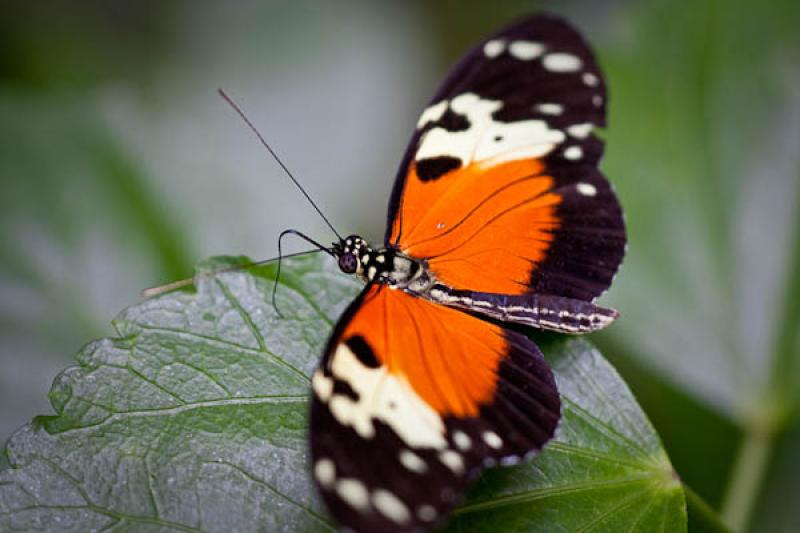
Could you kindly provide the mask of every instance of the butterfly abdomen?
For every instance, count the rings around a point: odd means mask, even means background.
[[[612,323],[618,316],[618,312],[612,309],[604,308],[584,300],[544,294],[530,293],[519,295],[496,294],[452,289],[444,285],[437,284],[433,286],[427,294],[430,299],[438,303],[487,316],[494,319],[562,333],[587,333],[603,329]]]

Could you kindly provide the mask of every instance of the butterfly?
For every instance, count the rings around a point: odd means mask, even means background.
[[[341,239],[330,248],[342,272],[355,275],[367,284],[337,322],[313,377],[310,424],[311,471],[316,484],[331,514],[342,526],[357,531],[425,531],[441,524],[483,467],[495,464],[511,464],[536,453],[552,438],[560,419],[560,400],[553,374],[534,342],[508,325],[513,324],[571,334],[597,331],[614,321],[618,312],[591,303],[610,286],[625,253],[626,233],[618,199],[597,167],[604,145],[592,132],[605,124],[606,94],[604,80],[591,51],[579,33],[560,17],[541,15],[526,18],[478,43],[454,68],[421,115],[399,169],[389,204],[384,246],[374,247],[355,234]]]

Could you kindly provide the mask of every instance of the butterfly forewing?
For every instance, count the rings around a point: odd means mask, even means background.
[[[505,294],[544,293],[589,300],[601,294],[609,285],[625,252],[625,232],[620,207],[608,183],[596,168],[604,147],[592,130],[605,125],[606,92],[603,77],[591,51],[578,33],[562,20],[551,16],[531,17],[481,42],[456,67],[421,116],[399,172],[390,204],[386,242],[413,256],[426,259],[437,278],[452,288]]]
[[[513,461],[542,447],[552,436],[559,418],[559,400],[552,374],[536,347],[523,336],[461,312],[381,286],[370,286],[345,314],[329,344],[323,361],[313,378],[312,429],[311,438],[313,473],[330,511],[344,524],[359,531],[410,531],[433,527],[462,497],[467,485],[481,467],[489,463]]]

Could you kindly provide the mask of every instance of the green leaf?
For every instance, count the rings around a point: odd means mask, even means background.
[[[776,506],[780,499],[754,504],[768,487],[777,440],[782,433],[795,431],[800,420],[800,214],[800,159],[796,148],[800,122],[797,55],[800,51],[800,4],[784,0],[756,3],[744,0],[695,2],[690,9],[676,11],[674,1],[630,2],[615,14],[608,46],[600,49],[612,95],[605,171],[617,189],[628,220],[630,252],[610,296],[613,306],[623,311],[623,318],[607,333],[614,347],[612,360],[623,356],[700,405],[687,411],[662,394],[654,403],[641,398],[667,445],[679,473],[709,501],[720,502],[725,522],[734,530],[747,532],[751,514],[760,525],[769,513],[786,517],[786,523],[799,523],[800,506]],[[686,421],[701,410],[709,411],[708,422],[693,431]],[[645,387],[625,373],[636,393]],[[675,445],[691,438],[682,451]],[[604,350],[610,345],[598,340]]]
[[[197,288],[170,293],[127,309],[113,322],[119,336],[90,343],[78,354],[78,365],[59,374],[49,395],[57,415],[38,418],[11,437],[6,450],[10,467],[0,473],[0,530],[58,530],[127,529],[169,531],[321,531],[334,529],[306,475],[308,379],[335,319],[359,290],[358,283],[338,273],[331,261],[308,257],[286,261],[277,301],[285,319],[278,318],[270,302],[275,267],[198,277]],[[685,495],[657,436],[624,383],[600,354],[586,340],[545,335],[536,338],[554,368],[564,401],[563,420],[556,438],[535,461],[487,472],[476,485],[465,505],[455,513],[453,530],[497,529],[543,531],[610,530],[686,531]],[[214,268],[245,260],[211,262]]]
[[[800,114],[794,78],[800,73],[793,63],[777,69],[782,59],[800,48],[795,28],[800,16],[796,3],[778,1],[757,5],[744,1],[729,2],[725,9],[716,9],[713,2],[700,2],[696,9],[676,12],[673,2],[659,0],[644,9],[632,4],[624,16],[632,31],[629,40],[603,54],[613,94],[605,169],[618,191],[628,219],[630,250],[610,297],[625,314],[611,334],[621,346],[707,404],[743,426],[770,415],[769,410],[796,411],[800,372],[780,371],[798,368],[800,352],[792,349],[793,334],[782,346],[775,338],[786,330],[797,332],[797,261],[792,260],[800,243],[797,237],[800,161],[793,143],[800,125]],[[643,77],[643,64],[659,65]]]

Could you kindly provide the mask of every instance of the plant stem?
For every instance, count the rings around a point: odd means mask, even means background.
[[[694,533],[729,533],[730,531],[726,525],[720,519],[715,510],[688,486],[684,484],[683,487],[686,499],[687,509],[689,521],[689,529]]]
[[[767,466],[773,442],[773,432],[768,426],[761,424],[751,424],[748,428],[736,459],[733,471],[724,500],[721,514],[723,522],[732,530],[738,533],[743,532],[747,529],[752,511],[756,501]]]

